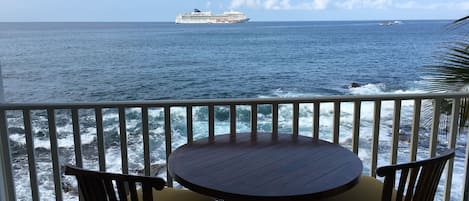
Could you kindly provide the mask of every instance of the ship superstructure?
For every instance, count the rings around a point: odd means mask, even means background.
[[[179,24],[180,23],[240,23],[247,22],[249,19],[241,12],[233,11],[225,12],[222,14],[213,14],[210,12],[203,12],[195,8],[193,12],[181,14],[177,16],[175,22]]]

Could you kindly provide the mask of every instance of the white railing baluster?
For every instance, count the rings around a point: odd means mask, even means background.
[[[455,149],[456,143],[456,139],[458,132],[459,124],[459,115],[461,98],[454,98],[453,101],[451,115],[451,122],[450,139],[448,144],[448,148],[453,149]],[[444,200],[447,201],[451,200],[451,190],[453,174],[454,164],[454,158],[453,158],[448,161],[446,171],[446,178]]]
[[[441,104],[442,100],[441,98],[437,98],[435,99],[434,100],[433,107],[432,124],[430,140],[430,157],[434,157],[436,155],[436,151],[438,138],[439,129],[441,110]]]
[[[380,125],[381,115],[381,100],[375,100],[374,103],[373,123],[373,127],[372,131],[373,135],[372,140],[372,147],[371,145],[372,151],[372,155],[370,173],[371,176],[376,177],[376,173],[378,154],[379,140],[380,128],[379,130]]]
[[[75,158],[75,162],[77,167],[83,167],[82,153],[81,140],[80,132],[79,117],[79,113],[78,109],[75,108],[71,110],[72,114],[72,124],[73,130],[74,146]]]
[[[7,119],[6,112],[4,109],[0,109],[0,152],[1,150],[0,157],[0,166],[1,173],[0,177],[2,188],[0,192],[0,198],[2,198],[6,201],[16,201],[15,189],[14,180],[12,172],[12,165],[10,149],[9,143],[9,139]]]
[[[97,142],[98,154],[99,166],[99,170],[102,171],[106,171],[105,149],[104,144],[104,140],[103,123],[102,108],[95,108],[95,118],[96,124]]]
[[[361,101],[359,100],[355,100],[354,103],[353,123],[352,134],[352,151],[356,154],[358,154],[359,142],[360,121],[361,105]]]
[[[83,166],[82,146],[81,139],[80,129],[79,118],[79,109],[75,108],[71,108],[72,118],[73,135],[74,143],[75,162],[75,166],[82,168]],[[83,201],[84,199],[80,193],[79,196],[79,201]],[[80,184],[78,184],[77,188],[80,189]]]
[[[39,194],[36,169],[36,164],[34,146],[34,137],[32,132],[31,119],[30,110],[23,110],[23,118],[25,135],[27,151],[30,179],[31,190],[32,196],[32,200],[37,201],[39,200]]]
[[[57,134],[56,130],[55,115],[55,110],[51,108],[50,107],[47,111],[48,121],[49,134],[51,149],[50,147],[52,161],[54,182],[55,192],[56,201],[62,201],[63,197],[62,196],[61,177],[58,150]]]
[[[278,111],[279,107],[278,103],[273,103],[272,106],[272,137],[274,140],[277,139],[278,135]]]
[[[257,115],[258,105],[256,104],[252,104],[251,107],[251,135],[252,139],[257,139]]]
[[[320,108],[320,103],[318,102],[314,102],[313,107],[313,136],[311,136],[315,139],[319,139],[319,126]]]
[[[292,124],[292,133],[294,136],[298,136],[299,132],[299,104],[300,103],[297,102],[293,103],[293,107]]]
[[[169,106],[165,106],[164,109],[164,114],[165,140],[166,160],[168,160],[170,153],[171,155],[172,149],[172,140],[171,117],[171,107]],[[173,184],[172,177],[170,176],[168,168],[167,169],[166,167],[167,171],[166,179],[168,187],[173,187]]]
[[[192,106],[190,105],[189,104],[186,108],[186,121],[187,139],[187,143],[189,144],[193,142],[193,120],[192,116],[193,116]]]
[[[119,107],[119,123],[120,133],[119,131],[120,136],[121,154],[121,159],[122,173],[127,174],[128,174],[128,158],[127,141],[126,122],[126,116],[125,107]]]
[[[469,145],[469,137],[466,137],[466,144],[465,156],[464,175],[464,179],[462,191],[461,201],[468,201],[469,199],[469,146],[466,146]]]
[[[215,132],[215,120],[214,109],[214,105],[212,104],[211,103],[208,107],[208,126],[209,134],[208,132],[209,137],[209,141],[213,141],[214,140]]]
[[[397,162],[398,149],[399,135],[401,111],[401,100],[399,99],[395,99],[394,102],[393,120],[392,129],[391,155],[391,159],[390,163],[392,164],[396,164]]]
[[[411,133],[410,152],[410,161],[416,161],[416,158],[418,146],[419,133],[420,125],[421,103],[421,99],[418,99],[418,98],[414,100],[414,107],[413,112],[414,110],[412,124]]]
[[[230,107],[230,137],[231,139],[235,139],[236,133],[237,132],[236,129],[236,106],[235,104],[231,104]]]
[[[334,144],[338,144],[339,142],[339,137],[340,121],[340,117],[341,111],[340,113],[341,107],[341,102],[337,101],[334,101],[334,112],[332,128],[333,138],[333,142]],[[319,122],[320,121],[316,122],[319,123]]]
[[[144,156],[144,174],[149,177],[151,172],[150,167],[151,166],[150,159],[150,146],[149,127],[148,106],[143,106],[144,107],[141,107],[142,131]],[[151,176],[155,176],[153,175],[151,175]]]

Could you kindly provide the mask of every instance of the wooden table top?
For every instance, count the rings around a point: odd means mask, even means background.
[[[337,194],[350,188],[357,183],[362,171],[362,162],[355,154],[347,149],[335,144],[302,136],[296,136],[281,134],[273,141],[270,134],[257,134],[255,139],[249,134],[237,134],[235,140],[228,135],[215,136],[215,140],[211,142],[206,138],[179,147],[170,155],[168,165],[170,173],[177,182],[190,189],[197,192],[226,200],[306,200],[322,198]]]

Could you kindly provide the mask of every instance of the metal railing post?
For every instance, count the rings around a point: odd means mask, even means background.
[[[15,201],[15,194],[13,178],[12,170],[11,163],[12,165],[9,147],[9,140],[7,128],[7,122],[5,110],[0,109],[0,201]]]
[[[0,120],[1,118],[0,125],[0,166],[0,200],[4,201],[11,200],[15,200],[14,191],[12,196],[11,193],[7,188],[8,180],[13,178],[7,178],[12,177],[11,170],[11,161],[10,157],[5,157],[4,154],[9,156],[9,150],[6,154],[4,150],[9,149],[8,140],[5,110],[1,110],[0,115]],[[0,104],[5,102],[3,82],[2,69],[1,60],[0,62]],[[10,168],[9,168],[5,165],[10,165]],[[5,142],[4,139],[7,139]]]
[[[5,102],[4,89],[3,82],[2,65],[0,60],[0,103],[4,103]]]
[[[5,161],[3,157],[3,154],[0,154],[0,200],[7,200],[8,198],[6,194],[5,183],[4,181],[6,177],[5,174],[3,166],[5,165]],[[0,142],[0,150],[3,150],[3,146],[4,146],[2,142]],[[0,135],[4,135],[2,132]]]
[[[466,137],[466,143],[465,160],[464,175],[463,190],[461,200],[462,201],[468,201],[469,199],[469,146],[467,146],[469,143],[469,138]]]

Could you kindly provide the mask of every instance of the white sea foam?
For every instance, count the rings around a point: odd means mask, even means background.
[[[287,91],[283,89],[279,88],[272,91],[271,90],[271,95],[262,95],[258,97],[260,98],[277,97],[285,97],[283,98],[292,97],[298,97],[315,96],[321,96],[321,94],[313,93],[303,93],[291,91]]]
[[[379,84],[366,84],[359,87],[354,87],[349,88],[350,93],[354,95],[359,95],[376,94],[380,94],[385,93],[386,89],[386,85],[382,83],[377,83]]]
[[[405,90],[401,89],[397,89],[393,90],[388,88],[385,83],[370,83],[357,87],[350,87],[349,89],[349,93],[353,95],[364,95],[385,94],[403,94],[420,93],[424,93],[425,91],[421,89],[417,88],[413,88]],[[418,85],[417,81],[414,85]]]

